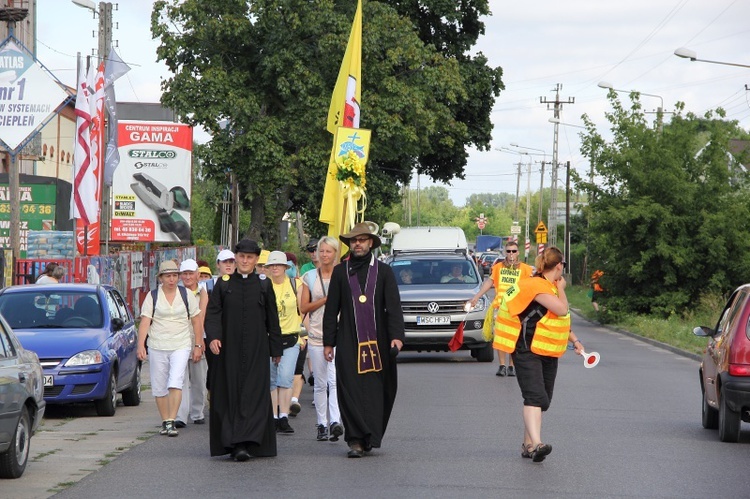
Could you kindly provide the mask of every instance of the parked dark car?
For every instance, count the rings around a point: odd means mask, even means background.
[[[31,438],[43,417],[46,405],[43,396],[43,378],[42,369],[36,353],[23,348],[6,321],[0,319],[0,478],[17,478],[22,475],[28,462]]]
[[[695,335],[708,338],[708,343],[699,368],[700,382],[702,394],[702,424],[705,429],[719,429],[719,440],[726,442],[738,442],[740,435],[741,421],[750,422],[750,353],[750,284],[746,284],[735,290],[724,307],[715,329],[703,326],[693,329]]]
[[[110,286],[86,284],[34,284],[4,288],[0,293],[0,312],[15,332],[22,345],[38,353],[44,372],[44,398],[48,404],[63,404],[93,401],[99,416],[113,416],[116,411],[117,394],[121,392],[124,406],[139,406],[141,399],[141,363],[137,358],[137,333],[133,317],[118,291]]]
[[[500,253],[490,252],[485,252],[480,256],[478,265],[481,273],[485,277],[490,275],[492,267],[497,260],[501,257]]]

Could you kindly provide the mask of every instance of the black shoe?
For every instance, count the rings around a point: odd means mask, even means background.
[[[330,426],[330,441],[335,442],[339,440],[339,437],[344,433],[343,427],[340,423],[336,422],[332,422]]]
[[[510,377],[515,377],[516,375],[515,367],[513,366],[509,366],[508,368],[507,375]]]
[[[180,420],[175,420],[174,423],[174,427],[179,429],[184,428],[187,426],[186,423]]]
[[[366,443],[364,446],[364,452],[367,453],[371,452],[373,448],[371,444]]]
[[[237,445],[232,452],[232,456],[235,460],[239,462],[243,462],[249,460],[251,456],[244,446],[245,445]]]
[[[552,446],[548,444],[541,444],[541,443],[535,447],[531,452],[531,457],[533,462],[542,462],[546,457],[546,456],[550,454],[552,450]]]
[[[205,424],[205,419],[203,418],[192,421],[194,424],[201,425]]]
[[[276,421],[278,421],[277,433],[289,434],[294,433],[294,430],[289,424],[287,416],[282,418],[280,418]]]
[[[317,425],[317,437],[316,437],[318,441],[327,441],[328,439],[328,431],[326,427],[327,426],[320,424],[322,425]]]
[[[301,410],[301,405],[297,402],[292,402],[290,406],[290,410],[289,415],[291,417],[296,417],[299,413]]]
[[[349,458],[359,458],[364,456],[364,450],[361,443],[357,441],[354,441],[349,443],[350,450],[348,451],[347,456]]]
[[[504,365],[500,365],[497,372],[496,371],[496,376],[503,377],[507,376],[508,372],[507,371],[507,367]]]

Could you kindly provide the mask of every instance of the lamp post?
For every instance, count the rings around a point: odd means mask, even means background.
[[[750,68],[750,65],[737,63],[717,61],[712,60],[700,59],[697,58],[697,53],[694,51],[687,48],[682,47],[675,50],[673,54],[681,58],[686,58],[694,62],[702,62],[714,64],[725,65],[746,68]]]
[[[662,96],[654,94],[643,92],[636,90],[626,91],[628,90],[615,89],[611,83],[604,81],[600,81],[597,86],[604,89],[612,90],[616,92],[627,93],[636,92],[640,95],[643,95],[657,98],[660,100],[660,104],[656,111],[657,117],[657,126],[659,133],[661,133],[663,124],[663,113],[664,115],[663,106],[663,100]]]

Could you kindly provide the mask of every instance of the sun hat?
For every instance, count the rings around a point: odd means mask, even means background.
[[[179,269],[180,272],[187,272],[185,271],[193,272],[198,270],[198,266],[196,261],[193,259],[187,259],[182,262],[181,263]]]
[[[217,258],[217,262],[221,262],[232,259],[232,260],[235,259],[235,254],[231,251],[227,249],[223,249],[218,253]]]
[[[212,275],[212,272],[210,268],[206,266],[200,266],[198,269],[199,273],[201,274],[205,274]]]
[[[285,253],[281,251],[272,251],[269,255],[266,263],[265,264],[266,266],[275,265],[279,265],[290,266],[287,260]]]
[[[370,237],[373,242],[371,248],[374,249],[380,246],[381,242],[380,237],[371,232],[371,227],[369,222],[360,222],[355,225],[349,233],[340,235],[339,239],[347,245],[351,247],[350,240],[358,236],[366,235]]]
[[[237,243],[235,248],[234,253],[244,253],[260,255],[261,249],[257,242],[253,240],[247,239],[243,239]]]
[[[177,265],[174,261],[170,260],[166,260],[160,264],[159,269],[158,275],[160,276],[164,274],[171,273],[179,273],[179,269]]]
[[[266,265],[266,263],[270,254],[270,250],[262,250],[259,256],[259,258],[257,264],[262,265]]]

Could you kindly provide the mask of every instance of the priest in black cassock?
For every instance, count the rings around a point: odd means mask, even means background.
[[[210,372],[210,456],[230,454],[236,461],[245,461],[252,457],[277,456],[276,432],[271,399],[269,358],[278,364],[283,352],[281,334],[273,286],[265,275],[255,274],[254,268],[261,250],[255,241],[244,239],[235,247],[236,270],[233,274],[222,276],[216,283],[210,297],[205,320],[205,330],[208,347],[215,356]]]
[[[350,249],[349,258],[334,268],[329,287],[323,320],[324,352],[327,360],[336,362],[338,400],[345,431],[344,437],[349,446],[348,457],[357,458],[380,446],[391,414],[397,391],[397,375],[396,356],[402,347],[404,338],[404,324],[399,293],[394,273],[389,266],[375,258],[371,250],[380,246],[380,237],[371,233],[368,223],[356,224],[351,232],[339,237]]]

